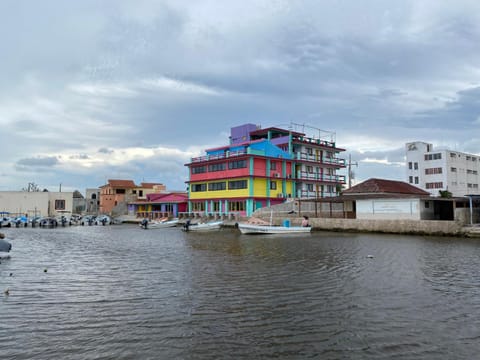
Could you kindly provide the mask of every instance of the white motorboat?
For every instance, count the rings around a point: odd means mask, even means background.
[[[262,225],[243,223],[239,223],[238,228],[242,234],[288,234],[311,233],[311,227],[307,226],[284,226],[266,225]]]
[[[3,234],[0,234],[0,259],[6,259],[10,258],[10,254],[9,253],[12,247],[10,243],[5,240],[3,240],[4,236]]]
[[[177,218],[169,220],[167,219],[155,221],[156,220],[150,221],[149,221],[145,219],[139,224],[139,226],[145,229],[156,229],[172,227],[177,226],[179,220],[180,219]]]
[[[223,221],[216,221],[201,223],[191,223],[188,219],[182,230],[187,231],[192,231],[196,232],[207,231],[218,230],[222,227],[223,223]]]

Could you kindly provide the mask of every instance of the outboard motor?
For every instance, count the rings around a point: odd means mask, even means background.
[[[101,222],[104,227],[105,225],[107,221],[108,220],[104,217],[105,218],[102,218]]]
[[[148,218],[147,220],[146,218],[141,221],[141,226],[145,229],[147,229],[148,225]]]
[[[184,229],[185,231],[189,231],[189,228],[191,221],[189,218],[185,223],[184,225]]]
[[[93,223],[93,220],[94,219],[90,218],[88,220],[88,224],[90,227]]]
[[[63,216],[62,215],[61,220],[62,227],[65,227],[66,225],[67,219]]]

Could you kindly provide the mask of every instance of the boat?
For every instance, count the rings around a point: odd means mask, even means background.
[[[267,225],[263,225],[243,223],[239,223],[238,228],[242,234],[290,234],[311,233],[311,227],[307,226],[283,226]]]
[[[187,220],[183,227],[182,231],[187,231],[187,232],[191,231],[198,232],[207,231],[218,230],[222,227],[223,223],[223,221],[222,220],[218,221],[204,222],[195,223],[191,223],[190,220]]]
[[[177,218],[173,218],[175,219],[168,220],[168,218],[164,218],[166,219],[148,221],[147,219],[142,220],[142,222],[138,225],[144,229],[155,229],[173,227],[178,225],[179,219]]]

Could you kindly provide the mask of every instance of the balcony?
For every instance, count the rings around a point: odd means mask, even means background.
[[[298,190],[297,193],[297,197],[300,198],[306,199],[307,197],[308,199],[323,198],[334,197],[338,194],[334,192],[320,192],[304,190]]]
[[[311,173],[304,171],[297,171],[297,181],[315,181],[324,182],[345,184],[345,176],[343,175],[332,175],[317,173]]]
[[[319,158],[315,155],[301,152],[297,152],[295,158],[296,160],[313,162],[330,165],[345,167],[345,159],[335,158],[326,158],[328,157]]]
[[[191,160],[192,163],[207,162],[205,161],[219,160],[224,159],[241,156],[247,154],[247,150],[241,150],[237,151],[227,152],[219,154],[209,155],[193,158]]]

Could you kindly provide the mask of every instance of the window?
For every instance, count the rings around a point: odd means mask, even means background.
[[[115,194],[125,194],[126,192],[126,190],[124,189],[116,189],[115,192]]]
[[[418,170],[418,164],[416,161],[414,164],[414,170]]]
[[[277,166],[275,165],[277,165],[275,161],[274,163],[272,160],[271,165],[271,170],[276,170]]]
[[[143,190],[139,190],[138,196],[141,197],[143,197]]]
[[[306,171],[309,173],[313,173],[313,167],[311,166],[306,166]]]
[[[416,175],[415,180],[415,184],[418,184],[419,183],[419,179]]]
[[[450,157],[452,158],[456,158],[456,153],[450,153]]]
[[[234,201],[228,203],[228,210],[231,211],[245,211],[246,206],[245,205],[245,201]]]
[[[55,200],[55,210],[65,210],[65,200]]]
[[[451,167],[450,171],[453,172],[457,172],[457,168],[453,167]]]
[[[307,191],[312,192],[314,191],[313,184],[307,184]]]
[[[276,190],[277,188],[277,182],[275,181],[270,181],[270,189],[272,190]]]
[[[204,211],[205,209],[205,203],[203,202],[192,202],[192,211]]]
[[[206,171],[206,170],[205,166],[198,166],[196,167],[192,167],[192,174],[194,174],[205,173]]]
[[[246,168],[247,166],[246,160],[240,160],[236,161],[233,161],[228,163],[229,169],[231,169]]]
[[[443,182],[435,182],[431,183],[426,183],[426,189],[439,189],[443,188]]]
[[[434,154],[425,154],[424,157],[425,161],[434,160],[438,160],[442,158],[441,155],[441,153],[436,153]]]
[[[212,164],[208,165],[208,170],[209,172],[222,171],[226,169],[226,164],[224,163],[218,163],[216,164]]]
[[[247,180],[237,180],[235,181],[229,181],[228,184],[228,188],[229,190],[242,189],[248,189]]]
[[[413,176],[409,176],[409,183],[413,183]]]
[[[209,183],[208,186],[208,190],[211,191],[218,191],[225,190],[226,188],[226,182],[216,182],[214,183]]]
[[[411,171],[412,167],[412,162],[409,162],[408,165],[408,166]]]
[[[425,169],[425,174],[427,175],[438,174],[442,174],[442,172],[443,172],[441,167],[437,167],[439,168],[429,168]]]
[[[206,184],[204,183],[200,183],[202,184],[192,184],[191,187],[191,191],[194,192],[201,192],[206,191]]]

